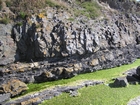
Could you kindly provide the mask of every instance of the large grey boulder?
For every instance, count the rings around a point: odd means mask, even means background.
[[[139,77],[140,75],[140,66],[138,66],[136,70],[136,73]]]

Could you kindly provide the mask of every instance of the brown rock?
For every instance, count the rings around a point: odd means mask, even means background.
[[[89,65],[92,66],[98,65],[99,63],[98,59],[93,59],[90,63],[89,61]]]
[[[82,64],[81,63],[78,63],[73,65],[74,66],[74,70],[77,71],[81,70],[82,66]]]
[[[10,93],[11,94],[11,98],[12,97],[16,96],[27,90],[28,88],[26,84],[16,79],[11,79],[13,80],[10,80],[6,83],[1,86],[0,91],[3,93]]]
[[[67,68],[64,68],[65,72],[65,73],[69,73],[73,72],[73,68],[71,67]]]
[[[34,98],[33,98],[23,102],[22,101],[20,105],[32,105],[33,103],[37,103],[41,101],[42,100],[38,97]]]

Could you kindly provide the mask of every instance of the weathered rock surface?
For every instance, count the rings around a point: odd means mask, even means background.
[[[13,26],[11,25],[5,25],[1,24],[1,31],[0,52],[1,55],[0,60],[0,65],[8,65],[0,68],[0,84],[3,84],[5,80],[8,80],[14,77],[26,83],[36,82],[40,82],[65,78],[69,78],[81,73],[97,71],[97,70],[115,67],[124,64],[128,64],[132,62],[136,59],[140,57],[140,19],[138,15],[133,13],[130,11],[124,14],[117,10],[122,10],[118,8],[115,10],[108,7],[107,6],[103,12],[107,17],[100,17],[96,20],[88,19],[83,16],[79,17],[75,17],[75,20],[69,22],[69,18],[73,17],[72,14],[69,13],[63,9],[57,10],[54,8],[46,8],[42,11],[46,12],[47,16],[33,15],[26,20],[22,21],[18,20],[22,23],[21,25],[17,24]],[[107,3],[111,6],[115,1],[114,5],[120,5],[131,2],[123,1],[116,1],[107,0]],[[27,61],[30,63],[21,63],[17,61]],[[133,9],[137,12],[139,8]],[[17,62],[13,64],[8,64],[13,62]],[[135,7],[139,7],[138,3]],[[99,4],[103,6],[103,3]],[[123,9],[126,10],[125,6]]]
[[[6,25],[0,24],[0,62],[0,85],[3,86],[7,83],[11,86],[13,85],[7,82],[13,78],[21,81],[26,83],[39,82],[49,81],[72,77],[81,73],[93,72],[102,69],[110,68],[122,65],[131,63],[140,57],[140,17],[138,14],[140,10],[140,6],[139,3],[135,3],[128,0],[104,0],[99,0],[101,6],[107,5],[102,12],[105,17],[100,17],[96,20],[90,19],[84,16],[75,17],[63,9],[50,8],[48,7],[43,10],[47,16],[33,15],[32,14],[31,18],[27,17],[27,19],[23,21],[19,20],[17,21],[22,24],[11,25],[11,24]],[[18,95],[20,93],[12,93],[12,90],[6,90],[6,92],[10,92],[12,96]],[[33,98],[29,103],[36,100],[40,101],[40,98]],[[134,76],[139,77],[139,70],[137,70],[137,74]],[[74,18],[74,20],[70,22],[70,18]],[[71,6],[73,1],[69,1]],[[28,102],[23,102],[23,104],[27,104]],[[127,78],[135,79],[128,76]],[[102,3],[104,2],[109,4]],[[134,8],[130,8],[132,6]],[[131,3],[131,6],[129,5]]]
[[[134,68],[127,71],[122,74],[125,76],[116,78],[112,86],[117,87],[125,87],[129,85],[127,84],[131,84],[135,85],[139,83],[140,83],[140,77],[139,72],[140,66],[136,67],[138,68]]]
[[[127,77],[118,77],[120,78],[116,78],[114,82],[114,86],[117,87],[124,87],[128,86],[128,82],[126,78]]]
[[[127,81],[131,84],[135,84],[140,83],[140,77],[139,72],[138,72],[140,67],[139,66],[136,68],[132,68],[134,69],[129,70],[122,74],[126,75],[126,77]]]
[[[3,66],[15,61],[16,49],[16,45],[13,40],[13,38],[11,38],[12,25],[10,24],[6,25],[2,24],[0,24],[0,65]]]
[[[1,85],[0,88],[0,93],[3,94],[10,93],[11,97],[13,97],[18,95],[27,90],[28,88],[26,84],[20,81],[15,79],[12,79],[10,80],[6,83]]]
[[[10,99],[11,94],[9,93],[5,93],[7,94],[0,94],[0,104],[2,104],[2,105],[7,101]]]

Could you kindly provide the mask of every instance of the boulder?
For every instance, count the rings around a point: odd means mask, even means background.
[[[63,73],[62,73],[64,77],[64,78],[68,78],[72,77],[76,75],[74,71],[73,67],[67,67],[69,68],[64,68]]]
[[[52,74],[52,73],[48,71],[44,71],[41,75],[37,76],[34,77],[35,81],[38,82],[43,82],[47,81],[54,80],[54,74]]]
[[[93,61],[92,59],[90,63],[89,61],[90,66],[94,66],[99,64],[99,63],[98,59],[93,59]]]
[[[78,92],[79,91],[70,91],[70,96],[73,97],[77,97],[79,95]]]
[[[136,70],[136,73],[139,77],[140,75],[140,66],[138,66]]]
[[[128,86],[128,82],[126,78],[127,77],[119,77],[115,79],[114,84],[115,87],[124,87]]]
[[[6,83],[1,85],[0,92],[0,93],[5,94],[6,93],[10,93],[11,94],[11,98],[12,97],[16,96],[27,90],[28,88],[26,84],[16,79],[12,79],[10,80]]]

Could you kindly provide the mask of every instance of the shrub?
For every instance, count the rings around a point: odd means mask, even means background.
[[[45,2],[47,6],[59,8],[61,8],[61,4],[60,6],[57,2],[53,2],[52,0],[46,0]]]
[[[25,12],[21,12],[20,11],[19,16],[21,19],[25,19],[26,15],[26,13]]]
[[[7,17],[2,17],[4,18],[0,19],[0,23],[5,24],[6,24],[10,23],[10,19]]]
[[[5,2],[7,7],[10,7],[11,5],[11,1],[10,0],[6,0]]]
[[[74,18],[68,18],[69,21],[74,21]]]
[[[52,0],[6,0],[6,4],[15,15],[20,17],[20,18],[24,19],[26,15],[31,15],[33,13],[38,13],[38,10],[46,7],[47,6],[59,8],[62,7],[60,3],[58,2],[60,1],[55,1],[55,2]]]
[[[80,10],[80,9],[75,11],[75,15],[77,16],[78,15],[82,15],[86,16],[90,18],[95,18],[99,16],[100,16],[101,12],[101,8],[98,3],[94,0],[88,0],[81,3],[79,0],[77,0],[76,3],[82,8],[84,8]]]
[[[16,25],[21,26],[24,24],[21,22],[17,22]]]

